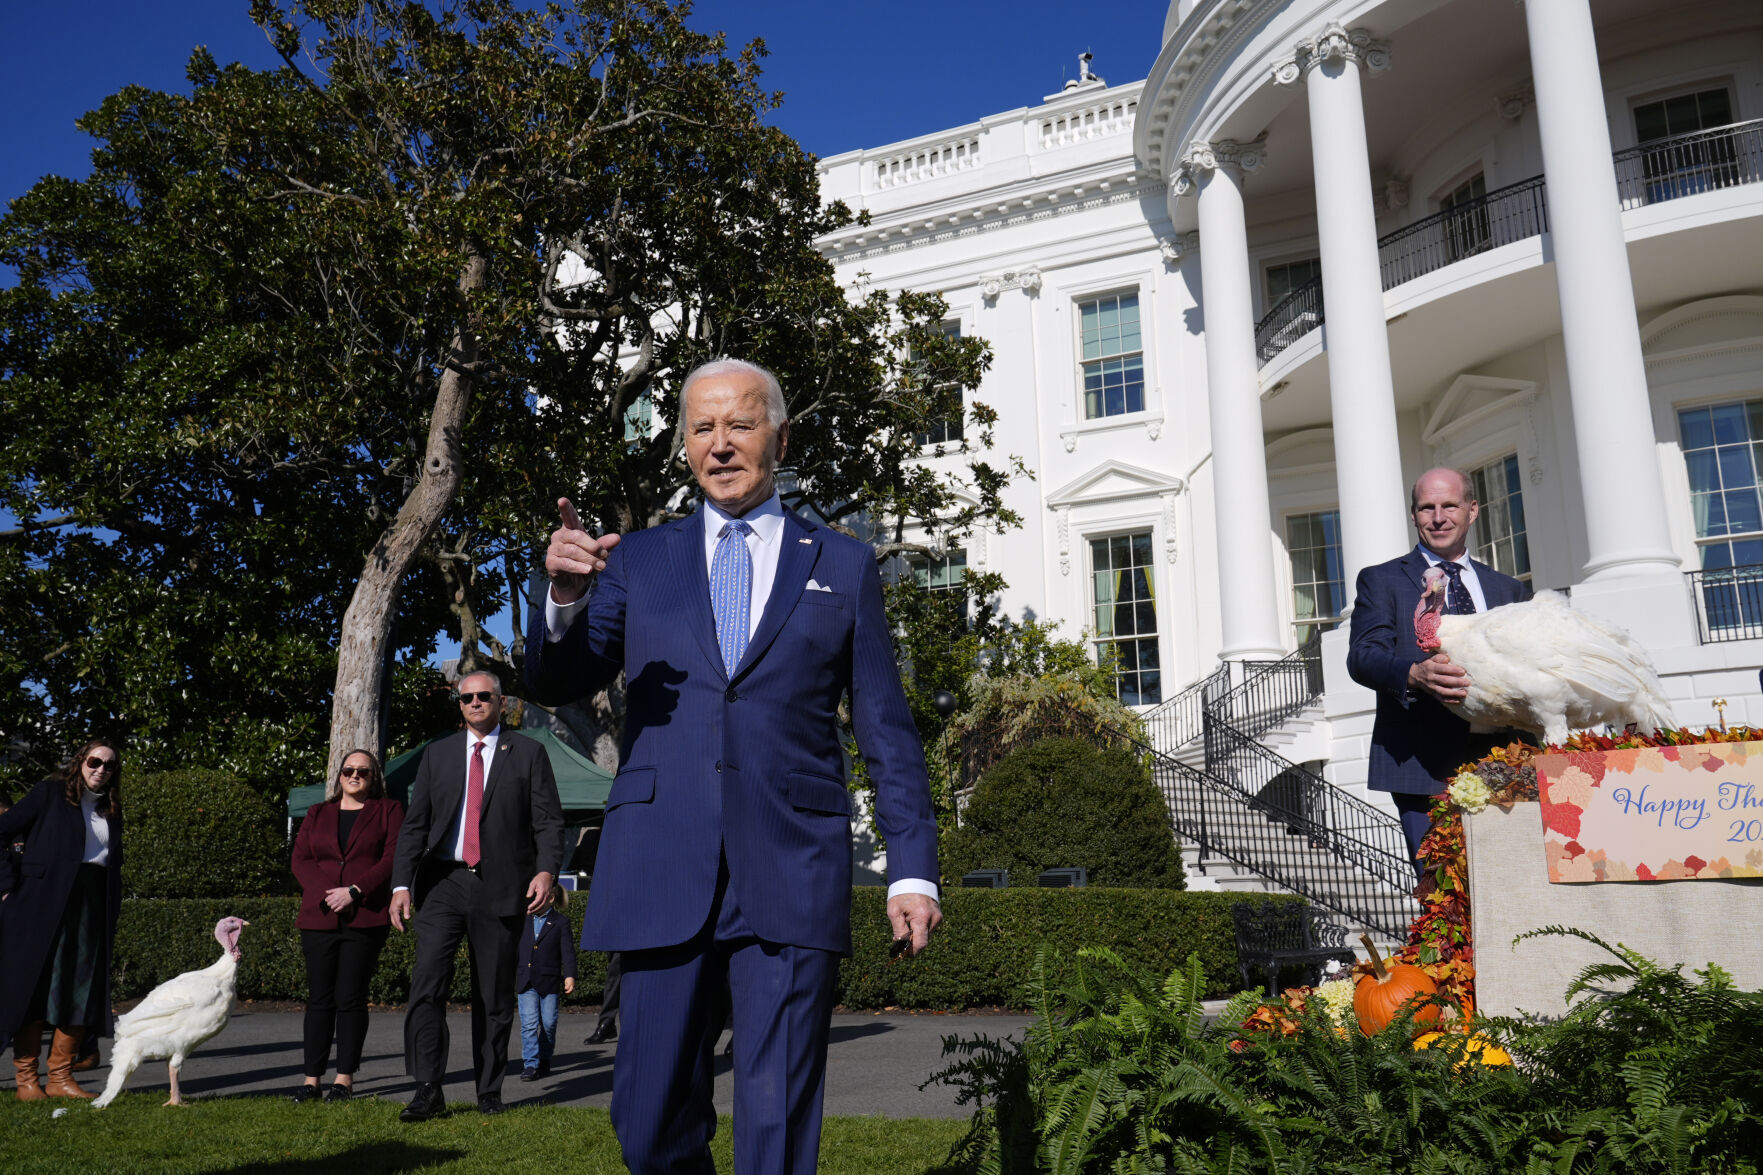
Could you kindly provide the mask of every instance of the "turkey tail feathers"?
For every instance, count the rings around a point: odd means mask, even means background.
[[[130,1042],[122,1040],[113,1048],[109,1078],[101,1095],[92,1102],[92,1109],[102,1109],[112,1103],[122,1090],[131,1075],[143,1059],[139,1052]]]

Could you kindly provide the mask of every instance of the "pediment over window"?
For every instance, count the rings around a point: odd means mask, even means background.
[[[1519,407],[1537,395],[1537,385],[1531,381],[1508,379],[1475,374],[1463,374],[1453,381],[1430,416],[1423,431],[1423,442],[1430,446],[1440,445],[1462,430],[1484,422],[1500,413]]]
[[[1181,492],[1185,486],[1183,478],[1111,460],[1099,465],[1079,478],[1048,495],[1046,505],[1054,509],[1067,508],[1076,505],[1142,498]]]
[[[1269,475],[1289,475],[1333,470],[1335,457],[1333,428],[1310,428],[1288,433],[1266,444],[1266,464]]]
[[[1701,300],[1667,311],[1647,323],[1640,332],[1643,352],[1649,362],[1691,354],[1701,354],[1763,345],[1763,297],[1752,295],[1735,295]]]

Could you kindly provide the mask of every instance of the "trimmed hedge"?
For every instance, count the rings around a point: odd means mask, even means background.
[[[122,883],[125,896],[144,898],[193,898],[229,894],[285,894],[293,887],[289,863],[290,847],[285,841],[282,813],[272,801],[229,773],[201,768],[143,774],[123,784],[126,833]]]
[[[983,1006],[1025,1007],[1038,944],[1049,943],[1069,958],[1082,945],[1108,945],[1135,967],[1164,974],[1197,952],[1209,981],[1208,997],[1235,990],[1237,966],[1230,906],[1238,900],[1265,901],[1269,895],[1112,889],[950,889],[943,896],[944,921],[931,950],[919,958],[890,961],[885,888],[861,886],[853,890],[853,956],[841,963],[838,999],[845,1007],[955,1010]],[[116,945],[115,996],[135,999],[174,974],[210,965],[219,955],[212,931],[217,920],[232,913],[252,923],[241,938],[240,998],[303,1001],[307,988],[297,928],[298,898],[250,899],[133,899],[124,901]],[[407,999],[415,936],[393,931],[369,990],[374,1003],[400,1003]],[[598,1004],[604,979],[604,954],[584,951],[578,954],[579,985],[569,1004]],[[451,995],[460,1002],[469,998],[468,966],[460,952]],[[572,927],[579,925],[579,911],[571,910]],[[1296,897],[1274,896],[1275,901],[1300,901]]]
[[[1037,874],[1052,867],[1085,866],[1091,886],[1184,889],[1186,879],[1165,801],[1153,784],[1147,764],[1125,748],[1100,748],[1080,740],[1058,737],[1043,739],[1012,751],[980,777],[958,827],[943,838],[942,869],[948,883],[976,869],[1008,869],[1013,886],[1035,887]]]

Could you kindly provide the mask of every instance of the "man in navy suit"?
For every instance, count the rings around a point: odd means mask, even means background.
[[[1410,853],[1413,857],[1430,826],[1430,807],[1457,768],[1509,740],[1510,731],[1476,730],[1440,703],[1464,700],[1470,683],[1467,673],[1441,652],[1430,656],[1417,645],[1412,620],[1422,592],[1422,576],[1429,566],[1442,566],[1447,576],[1446,614],[1466,614],[1521,601],[1531,594],[1526,585],[1466,556],[1470,528],[1480,513],[1470,477],[1457,470],[1442,467],[1422,473],[1411,490],[1411,515],[1420,539],[1416,548],[1402,557],[1361,570],[1357,579],[1347,662],[1350,677],[1377,693],[1367,784],[1371,790],[1390,792],[1399,813]]]
[[[544,608],[534,608],[527,648],[528,685],[541,702],[573,701],[625,674],[626,708],[619,773],[610,793],[582,935],[583,948],[623,952],[622,1020],[610,1113],[630,1171],[712,1174],[712,1064],[727,984],[734,997],[735,1169],[743,1175],[809,1175],[817,1166],[827,1038],[839,956],[850,953],[851,812],[837,712],[847,693],[855,734],[876,789],[876,819],[888,849],[888,914],[896,938],[915,954],[938,925],[936,832],[921,746],[898,677],[872,548],[782,509],[773,480],[788,434],[785,404],[775,376],[755,365],[725,358],[695,369],[682,386],[684,452],[705,500],[692,516],[628,535],[588,536],[567,499],[546,556],[551,585]]]

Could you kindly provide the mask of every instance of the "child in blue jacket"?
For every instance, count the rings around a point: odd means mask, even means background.
[[[523,1081],[531,1081],[549,1074],[555,1045],[560,994],[573,994],[576,981],[575,938],[566,912],[568,893],[560,887],[554,887],[547,907],[537,915],[525,916],[516,972],[516,992],[521,1025]]]

